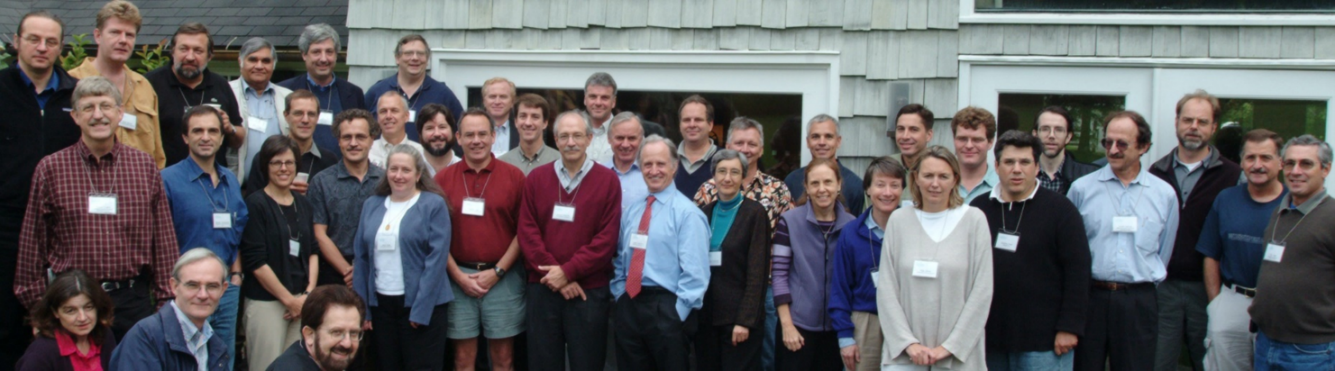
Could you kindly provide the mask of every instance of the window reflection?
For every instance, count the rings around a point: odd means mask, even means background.
[[[1033,131],[1038,114],[1043,108],[1054,105],[1066,108],[1072,114],[1072,138],[1067,147],[1067,151],[1079,161],[1089,163],[1104,157],[1105,152],[1099,142],[1102,138],[1101,121],[1104,116],[1112,112],[1125,109],[1125,96],[1004,93],[999,95],[997,117],[999,134],[1009,130]]]

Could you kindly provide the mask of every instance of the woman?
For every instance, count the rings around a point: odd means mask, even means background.
[[[877,282],[877,307],[884,338],[885,370],[926,370],[930,368],[958,370],[986,370],[984,350],[984,327],[989,313],[992,291],[991,235],[985,216],[975,208],[966,206],[958,190],[960,175],[959,163],[950,151],[940,146],[931,146],[920,158],[912,173],[914,209],[899,209],[889,216]]]
[[[830,263],[841,228],[855,218],[844,210],[841,193],[842,181],[839,166],[831,160],[815,159],[805,169],[805,194],[795,203],[797,207],[782,214],[773,239],[773,294],[779,317],[782,346],[776,348],[776,365],[778,370],[842,370],[837,338],[831,318],[827,315],[828,295],[832,267]]]
[[[833,261],[833,274],[828,311],[838,336],[841,356],[845,369],[859,371],[880,370],[882,335],[877,313],[875,276],[880,268],[881,247],[889,217],[899,206],[907,171],[899,162],[889,157],[882,157],[874,160],[864,174],[863,187],[871,202],[871,207],[848,226],[839,238]]]
[[[443,370],[446,362],[439,352],[446,350],[446,304],[453,299],[446,267],[451,239],[451,227],[447,203],[440,188],[427,176],[428,166],[416,149],[406,145],[393,145],[388,150],[386,175],[377,186],[375,195],[365,200],[354,245],[355,255],[353,282],[355,289],[368,305],[366,327],[375,337],[377,370]]]
[[[746,156],[734,150],[723,149],[712,156],[713,180],[718,196],[718,201],[701,206],[711,225],[710,255],[711,270],[709,286],[699,317],[700,329],[696,336],[697,362],[700,370],[760,370],[763,334],[765,285],[767,277],[770,247],[769,223],[765,208],[759,203],[741,195],[741,187],[749,165]]]
[[[241,290],[245,298],[244,317],[248,363],[251,370],[264,370],[293,343],[301,339],[300,323],[301,311],[307,294],[314,289],[318,275],[318,248],[313,231],[311,204],[304,196],[290,189],[297,174],[296,161],[299,150],[296,142],[286,136],[272,136],[265,140],[257,156],[256,164],[267,167],[261,174],[267,184],[261,191],[247,196],[246,203],[250,216],[244,229],[240,253],[245,273]]]
[[[30,315],[32,325],[39,334],[15,366],[16,370],[100,371],[108,369],[116,341],[109,327],[112,320],[112,300],[99,284],[82,271],[74,270],[63,273],[51,282],[42,298],[34,305]]]

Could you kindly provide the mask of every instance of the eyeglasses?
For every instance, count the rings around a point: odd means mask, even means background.
[[[202,289],[211,295],[219,295],[226,287],[221,283],[213,282],[201,285],[199,282],[190,281],[182,284],[188,293],[192,294],[197,293]]]
[[[1062,127],[1052,126],[1046,127],[1040,127],[1037,131],[1041,134],[1048,134],[1063,135],[1066,133],[1066,129]]]
[[[1108,138],[1101,139],[1101,144],[1105,150],[1111,150],[1115,146],[1120,151],[1127,151],[1130,145],[1127,141]]]
[[[345,338],[350,338],[355,341],[361,341],[364,335],[362,331],[358,330],[353,330],[349,331],[340,329],[334,329],[326,332],[330,337],[341,340]]]
[[[406,57],[425,57],[428,53],[424,51],[419,51],[413,50],[411,51],[402,51],[401,50],[400,55]]]
[[[559,142],[565,142],[572,139],[577,140],[584,140],[587,136],[583,133],[576,133],[572,134],[562,134],[557,137]]]
[[[120,108],[112,103],[104,103],[98,104],[93,104],[91,103],[78,106],[78,111],[83,114],[89,114],[93,113],[97,110],[101,110],[103,112],[114,112],[112,111]]]
[[[42,43],[49,48],[56,48],[60,46],[60,41],[56,38],[48,38],[44,40],[36,35],[30,35],[23,38],[24,44],[27,45],[32,45],[34,46],[40,43]]]
[[[269,164],[270,167],[285,168],[295,167],[296,162],[292,160],[285,161],[270,161]]]

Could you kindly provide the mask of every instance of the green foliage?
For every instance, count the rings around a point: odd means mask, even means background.
[[[88,34],[78,34],[72,35],[71,39],[68,43],[69,49],[61,58],[61,63],[64,69],[69,70],[78,67],[87,57],[86,49],[89,44]]]
[[[156,47],[151,48],[147,45],[142,45],[139,50],[134,54],[139,57],[139,67],[135,70],[142,74],[170,63],[169,56],[164,52],[164,48],[166,40],[165,39],[157,44]]]

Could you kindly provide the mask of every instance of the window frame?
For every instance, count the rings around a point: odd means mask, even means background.
[[[1272,12],[1258,13],[1146,13],[1109,11],[1105,12],[1057,11],[1052,12],[1030,11],[976,11],[976,0],[959,0],[959,24],[1025,24],[1048,25],[1106,25],[1129,26],[1171,25],[1188,26],[1335,26],[1335,14],[1310,12],[1296,13],[1276,13]]]

